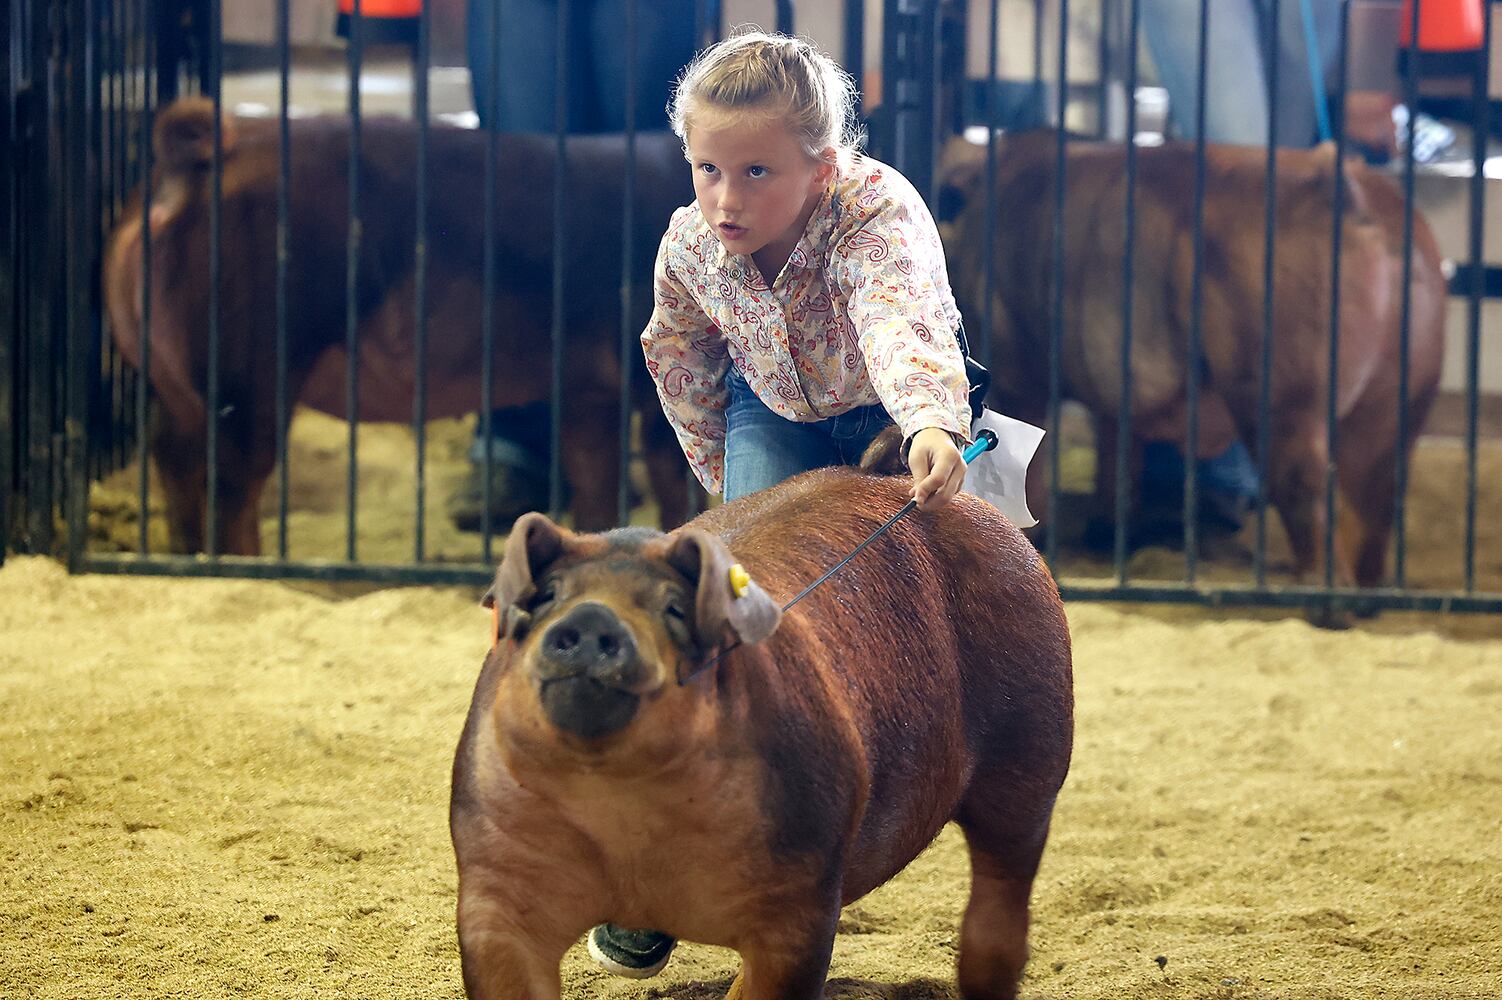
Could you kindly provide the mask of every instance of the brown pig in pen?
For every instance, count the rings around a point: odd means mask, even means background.
[[[466,992],[476,1000],[558,1000],[564,951],[593,925],[605,921],[734,948],[744,964],[728,995],[735,1000],[814,1000],[822,996],[841,907],[888,881],[920,853],[951,818],[964,830],[971,858],[971,891],[958,938],[958,986],[965,1000],[1014,999],[1027,956],[1030,894],[1072,748],[1073,690],[1070,641],[1062,603],[1046,566],[1021,532],[985,502],[964,494],[936,512],[903,518],[840,573],[789,608],[785,602],[852,550],[908,498],[905,477],[882,477],[840,467],[807,472],[760,493],[714,508],[672,534],[632,527],[605,534],[574,534],[533,513],[517,521],[488,600],[498,612],[497,641],[480,674],[455,762],[450,819],[459,872],[458,924]]]
[[[1338,585],[1382,585],[1396,499],[1395,455],[1411,452],[1437,391],[1441,371],[1446,284],[1435,239],[1421,214],[1413,218],[1407,427],[1399,439],[1399,372],[1405,202],[1393,181],[1351,161],[1337,173],[1333,147],[1277,151],[1275,186],[1275,262],[1269,411],[1261,415],[1266,176],[1264,148],[1209,145],[1205,151],[1201,351],[1197,455],[1218,455],[1238,436],[1255,456],[1261,419],[1270,421],[1267,493],[1286,530],[1300,581],[1323,579],[1326,462],[1339,464],[1334,579]],[[1123,146],[1071,140],[1067,146],[1063,258],[1062,393],[1088,408],[1097,432],[1096,515],[1112,510],[1116,491],[1116,443],[1121,399],[1127,173]],[[1137,150],[1130,408],[1134,471],[1146,440],[1186,441],[1187,384],[1194,287],[1195,147],[1175,143]],[[1037,423],[1046,415],[1052,318],[1057,135],[1035,131],[997,140],[991,405]],[[945,192],[961,206],[946,233],[955,289],[973,329],[980,330],[985,293],[986,147],[957,141],[945,152]],[[1327,447],[1334,193],[1337,175],[1343,191],[1335,456]],[[1035,476],[1029,489],[1041,503],[1041,480]]]
[[[167,496],[172,547],[187,553],[205,548],[213,120],[210,102],[193,98],[167,107],[157,121],[151,219],[150,381],[158,404],[151,449]],[[223,131],[218,370],[218,552],[252,556],[260,551],[257,503],[276,460],[276,255],[280,136],[275,120],[226,120]],[[626,144],[619,135],[567,139],[562,463],[576,525],[597,530],[616,523],[622,323],[621,266]],[[411,422],[417,385],[416,303],[417,125],[407,120],[372,117],[361,124],[359,175],[361,213],[357,269],[358,419]],[[292,120],[287,295],[287,389],[289,399],[337,416],[346,415],[345,353],[350,124],[345,115]],[[430,126],[426,216],[426,417],[462,416],[481,407],[486,133],[438,124]],[[551,398],[556,140],[549,136],[509,134],[497,137],[492,400],[496,406],[518,406]],[[650,273],[658,241],[672,210],[693,197],[678,139],[664,132],[636,137],[636,197],[631,238],[636,279],[631,329],[641,329],[651,308]],[[139,198],[117,227],[108,248],[104,282],[112,335],[128,362],[141,366],[144,284],[142,215]],[[666,526],[680,524],[688,516],[682,457],[643,372],[631,371],[650,475]],[[633,342],[627,364],[641,365]]]

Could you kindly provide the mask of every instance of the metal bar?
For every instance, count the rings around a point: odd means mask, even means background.
[[[93,11],[93,17],[85,17],[83,27],[96,60],[93,76],[95,94],[89,104],[89,126],[86,139],[90,159],[97,164],[107,157],[114,161],[114,148],[105,146],[105,99],[102,95],[110,79],[108,68],[108,36],[107,11]],[[112,171],[106,169],[95,185],[100,202],[99,213],[90,223],[106,234],[114,213],[114,199],[110,190]],[[107,442],[109,460],[114,458],[114,444],[120,424],[115,388],[120,378],[112,378],[108,383],[110,411]],[[105,454],[87,430],[83,435],[92,463],[85,477],[90,480],[104,473]],[[116,375],[116,361],[112,344],[99,340],[99,350],[105,351],[100,364],[110,366],[110,375]]]
[[[990,366],[994,333],[995,307],[994,298],[996,257],[997,197],[997,156],[996,145],[999,96],[999,0],[990,0],[988,14],[989,35],[987,53],[986,129],[985,220],[983,240],[982,324],[978,359],[983,366]]]
[[[1487,299],[1502,298],[1502,267],[1471,262],[1455,262],[1453,272],[1448,282],[1448,295],[1467,296],[1471,293],[1472,280],[1480,280],[1482,291],[1482,297]]]
[[[1044,40],[1043,17],[1046,0],[1034,0],[1033,11],[1033,36],[1032,43],[1034,98],[1041,103],[1042,99]],[[1060,15],[1061,32],[1067,21],[1066,13],[1061,10]],[[1061,66],[1060,80],[1062,88],[1065,75]],[[1062,115],[1058,126],[1063,128]]]
[[[483,182],[484,227],[483,236],[483,297],[481,309],[482,356],[481,363],[481,407],[479,417],[479,428],[483,454],[482,499],[482,558],[487,563],[493,562],[493,533],[489,515],[492,503],[492,477],[494,462],[491,446],[493,427],[494,342],[497,253],[496,238],[499,88],[500,44],[500,18],[494,11],[489,21],[489,64],[492,68],[488,75],[488,93],[482,96],[488,103],[482,124],[487,130],[484,159],[485,171]]]
[[[697,38],[701,47],[711,42],[721,40],[724,34],[723,13],[723,3],[719,0],[705,0],[702,9],[702,15],[696,27],[698,32]]]
[[[1266,589],[1192,586],[1174,587],[1099,587],[1065,582],[1059,586],[1065,600],[1115,600],[1139,603],[1164,603],[1195,604],[1211,607],[1254,607],[1359,609],[1453,613],[1496,613],[1502,610],[1502,594],[1470,594],[1454,591],[1406,591],[1383,588],[1334,588],[1327,590],[1319,587],[1293,586]]]
[[[1109,75],[1111,64],[1110,29],[1109,25],[1114,6],[1112,0],[1099,0],[1099,28],[1097,40],[1097,110],[1096,137],[1104,140],[1107,136],[1109,109]]]
[[[943,3],[935,2],[930,5],[931,18],[927,19],[927,29],[930,35],[926,49],[929,64],[926,76],[930,113],[922,126],[926,135],[929,154],[924,165],[927,177],[926,191],[927,203],[932,206],[938,204],[938,158],[942,143],[940,124],[946,120],[945,109],[943,105],[942,55],[943,35]]]
[[[85,24],[95,54],[94,68],[90,76],[92,114],[88,142],[92,161],[105,165],[95,186],[101,205],[100,216],[90,224],[98,227],[101,247],[115,223],[119,201],[127,184],[123,167],[127,161],[120,143],[119,128],[121,105],[114,94],[124,72],[123,60],[119,58],[117,33],[122,29],[123,13],[130,9],[131,3],[105,3],[103,8],[90,11]],[[98,424],[92,424],[85,433],[85,446],[90,452],[89,481],[104,475],[106,467],[121,463],[124,425],[123,400],[119,390],[122,380],[121,364],[106,324],[98,323],[96,327],[101,358],[109,370],[107,402],[110,410],[103,449],[94,434]]]
[[[1261,607],[1302,608],[1327,606],[1448,613],[1496,613],[1502,610],[1502,593],[1473,594],[1456,591],[1404,591],[1388,588],[1341,588],[1328,591],[1318,587],[1296,586],[1268,588],[1185,586],[1099,586],[1065,580],[1059,589],[1067,601],[1114,601],[1192,604],[1210,607]],[[225,556],[211,562],[188,556],[140,556],[124,553],[87,553],[77,570],[83,572],[118,575],[382,582],[392,584],[484,586],[493,580],[494,568],[484,564],[426,564],[421,566],[331,561],[281,562],[261,558]]]
[[[151,207],[154,194],[153,186],[154,154],[152,139],[155,107],[151,92],[142,109],[142,124],[139,136],[142,169],[141,218],[141,271],[140,372],[136,384],[135,409],[138,432],[136,454],[138,468],[137,491],[139,517],[137,546],[140,554],[145,555],[150,553],[149,458],[149,394],[151,369],[153,285]],[[149,65],[154,66],[155,40],[147,42]],[[159,89],[161,80],[153,74],[147,78],[150,85]]]
[[[416,448],[415,461],[415,490],[414,561],[420,563],[425,559],[425,517],[426,493],[425,484],[427,399],[427,348],[428,184],[429,132],[430,4],[423,3],[418,10],[418,33],[414,88],[414,100],[417,131],[416,206],[414,256],[414,297],[415,329],[414,333],[415,373],[413,428]]]
[[[82,572],[128,575],[260,579],[294,579],[336,581],[369,581],[395,584],[468,585],[483,586],[494,578],[494,567],[481,564],[454,564],[428,563],[420,565],[340,561],[305,561],[289,562],[256,557],[224,556],[214,560],[203,560],[188,556],[160,555],[145,557],[124,553],[96,553],[85,556],[78,569]]]
[[[1137,149],[1135,140],[1137,121],[1135,94],[1138,80],[1138,56],[1141,0],[1130,0],[1127,54],[1127,89],[1125,156],[1125,232],[1123,254],[1123,285],[1121,367],[1121,397],[1118,411],[1114,460],[1116,464],[1115,519],[1113,557],[1113,573],[1119,585],[1125,586],[1128,580],[1129,522],[1133,491],[1131,472],[1133,395],[1134,383],[1131,364],[1134,333],[1135,279]],[[1103,467],[1104,459],[1097,448],[1097,468]]]
[[[279,131],[276,244],[275,442],[277,471],[277,556],[284,561],[288,553],[288,524],[290,501],[290,473],[288,468],[290,408],[288,380],[289,354],[288,326],[289,307],[291,152],[290,103],[290,0],[277,0],[276,31],[278,49],[279,105]]]
[[[347,455],[346,498],[346,560],[353,563],[357,558],[356,526],[358,482],[358,309],[359,267],[362,236],[359,195],[361,144],[361,100],[360,83],[363,26],[361,0],[353,0],[349,27],[348,50],[350,132],[348,170],[348,231],[346,243],[346,315],[345,347],[347,356],[346,381]]]
[[[57,90],[61,73],[51,62],[50,24],[44,16],[33,17],[32,118],[30,124],[37,154],[31,167],[31,192],[27,200],[36,214],[27,218],[22,230],[31,236],[27,281],[30,291],[27,398],[28,420],[27,544],[31,552],[48,552],[52,550],[54,502],[53,458],[56,450],[53,434],[56,385],[53,357],[55,346],[62,343],[64,332],[58,328],[59,305],[58,268],[63,250],[60,244],[64,227],[62,184],[56,180],[64,160],[58,119],[62,108]],[[46,228],[37,233],[38,223]]]
[[[100,19],[94,22],[99,35],[103,66],[101,84],[108,91],[109,115],[107,127],[96,134],[96,139],[107,153],[108,161],[116,168],[105,171],[104,180],[107,211],[105,225],[112,229],[116,221],[119,204],[123,199],[125,184],[124,170],[120,166],[124,162],[121,121],[123,101],[119,92],[123,87],[124,61],[122,54],[123,11],[128,4],[107,3]]]
[[[1336,150],[1332,212],[1332,255],[1328,386],[1326,403],[1327,443],[1325,494],[1324,576],[1326,589],[1334,587],[1334,557],[1337,510],[1336,499],[1339,437],[1337,395],[1341,293],[1341,263],[1343,244],[1344,187],[1342,166],[1345,152],[1346,132],[1342,115],[1341,127],[1335,132]],[[1351,0],[1342,0],[1342,19],[1337,90],[1340,107],[1344,108],[1348,77],[1348,37]]]
[[[1471,264],[1466,331],[1466,498],[1464,542],[1464,591],[1469,594],[1475,591],[1475,552],[1477,541],[1476,522],[1478,479],[1478,411],[1479,407],[1481,303],[1484,283],[1485,161],[1490,134],[1488,123],[1489,66],[1492,41],[1492,6],[1488,4],[1483,8],[1484,38],[1482,56],[1473,81],[1473,140],[1472,173],[1469,190],[1469,252]]]
[[[209,251],[207,405],[207,496],[205,516],[205,553],[212,559],[218,555],[218,478],[219,463],[218,432],[220,405],[219,399],[221,264],[223,154],[222,113],[222,39],[221,0],[209,0],[210,20],[210,84],[213,109],[212,133],[213,151],[209,221]]]
[[[1399,381],[1397,415],[1397,445],[1394,458],[1395,493],[1394,500],[1394,584],[1401,589],[1406,581],[1406,500],[1408,481],[1408,460],[1410,356],[1412,306],[1412,252],[1414,235],[1415,145],[1413,141],[1418,115],[1417,67],[1419,59],[1419,18],[1423,0],[1413,0],[1410,18],[1410,39],[1414,41],[1404,68],[1404,100],[1409,112],[1404,155],[1403,189],[1404,193],[1402,283],[1400,305],[1400,322]],[[1484,146],[1485,132],[1476,138]]]
[[[568,84],[567,36],[570,10],[569,0],[560,0],[557,7],[555,102],[555,128],[556,156],[554,173],[553,230],[552,374],[550,416],[550,513],[555,520],[561,515],[562,505],[561,444],[564,350],[564,302],[565,286],[564,259],[566,251],[566,205],[565,190],[567,178]]]
[[[1269,112],[1265,168],[1266,176],[1264,215],[1265,242],[1263,268],[1263,318],[1258,412],[1256,537],[1253,556],[1255,581],[1259,587],[1266,585],[1266,564],[1268,496],[1271,440],[1271,383],[1273,348],[1272,341],[1275,319],[1276,200],[1277,192],[1277,103],[1280,59],[1270,57],[1266,62]],[[1267,52],[1278,51],[1281,0],[1269,0],[1267,30],[1264,45]]]
[[[92,27],[98,22],[94,0],[67,5],[69,49],[64,58],[67,69],[66,195],[67,251],[64,264],[66,287],[65,433],[66,486],[63,498],[67,529],[67,565],[76,566],[86,551],[88,500],[88,429],[90,392],[98,373],[97,337],[91,336],[96,298],[89,265],[93,258],[93,234],[99,226],[97,161],[88,134],[97,109],[97,64]]]
[[[843,31],[844,43],[843,60],[845,67],[854,79],[857,91],[861,96],[863,105],[865,96],[865,55],[864,4],[863,0],[843,0],[844,24]]]
[[[1183,521],[1185,552],[1185,582],[1193,585],[1197,572],[1198,550],[1198,413],[1202,331],[1205,244],[1204,239],[1204,214],[1207,182],[1205,133],[1207,117],[1208,43],[1209,0],[1200,0],[1200,14],[1198,30],[1196,130],[1195,147],[1195,178],[1193,202],[1191,299],[1186,368],[1186,422],[1183,455],[1184,474]]]
[[[13,56],[22,33],[17,23],[18,13],[11,4],[0,16],[7,28],[0,43],[0,139],[10,154],[0,157],[0,321],[0,566],[12,543],[12,497],[16,485],[15,462],[19,433],[16,408],[18,354],[13,346],[20,343],[16,272],[19,265],[19,234],[16,207],[16,161],[24,155],[17,127],[16,65]]]
[[[621,366],[619,407],[617,522],[622,525],[629,524],[631,514],[629,472],[630,455],[633,375],[642,358],[638,332],[633,326],[634,243],[636,183],[636,135],[635,102],[638,85],[637,72],[638,17],[637,0],[626,0],[626,66],[624,120],[625,156],[624,196],[622,207],[622,230],[620,286],[621,327],[620,332],[620,350]]]
[[[1058,65],[1058,86],[1056,98],[1056,153],[1054,218],[1053,223],[1052,308],[1049,348],[1049,395],[1047,424],[1049,431],[1049,515],[1045,537],[1046,558],[1050,566],[1057,565],[1060,482],[1061,438],[1060,429],[1062,378],[1062,343],[1064,302],[1065,227],[1064,220],[1067,168],[1066,150],[1067,140],[1066,121],[1068,90],[1068,48],[1069,0],[1059,0]]]
[[[138,46],[144,49],[147,39],[155,33],[144,26],[151,11],[145,6],[151,0],[141,0],[141,6],[137,7],[128,1],[119,3],[118,31],[116,55],[116,85],[121,109],[128,118],[132,110],[138,106],[133,64]],[[128,174],[128,160],[122,143],[117,160],[118,176],[127,189],[132,178]],[[135,31],[131,31],[133,14]]]

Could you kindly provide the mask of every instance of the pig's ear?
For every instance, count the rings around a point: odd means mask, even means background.
[[[514,524],[508,538],[502,562],[492,585],[482,599],[482,606],[500,610],[499,635],[503,637],[511,634],[515,626],[526,613],[518,607],[535,593],[535,578],[562,553],[564,546],[564,531],[541,513],[524,514]]]
[[[780,622],[781,611],[777,604],[746,574],[720,539],[700,529],[686,528],[675,533],[667,555],[668,562],[696,584],[694,625],[699,641],[708,648],[737,639],[746,644],[759,642],[771,634]]]

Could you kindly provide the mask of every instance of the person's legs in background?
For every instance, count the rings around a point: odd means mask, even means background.
[[[667,108],[673,84],[696,51],[695,29],[697,0],[655,0],[651,3],[636,3],[636,49],[633,127],[638,131],[669,131]],[[579,16],[588,20],[581,26],[587,34],[586,42],[593,54],[590,102],[594,118],[590,131],[616,132],[625,130],[629,67],[625,55],[628,26],[626,5],[616,0],[598,0],[585,6]]]
[[[551,0],[470,0],[467,11],[467,48],[473,102],[481,127],[523,132],[552,132],[556,123],[555,94],[557,4]],[[503,530],[523,512],[548,508],[551,448],[550,407],[546,401],[523,406],[494,409],[491,414],[491,435],[487,443],[483,421],[478,422],[469,453],[471,472],[447,503],[451,520],[462,530],[481,531],[487,516],[485,505],[485,477],[489,452],[490,500],[488,519],[493,530]]]
[[[558,3],[554,0],[468,0],[467,43],[474,104],[482,127],[510,131],[554,133],[556,110]],[[479,425],[470,452],[472,471],[450,501],[450,518],[463,530],[479,530],[487,518],[492,528],[500,531],[524,511],[548,507],[551,452],[551,404],[541,402],[524,407],[495,409],[491,416],[491,436],[488,446]],[[623,131],[626,88],[625,6],[617,0],[571,3],[567,28],[568,120],[562,126],[570,133]],[[666,105],[671,84],[694,53],[694,0],[673,0],[664,3],[638,4],[635,127],[640,131],[667,129]],[[486,451],[491,469],[490,511],[484,511]],[[637,261],[649,269],[652,261]]]
[[[1254,0],[1213,0],[1208,6],[1205,125],[1207,142],[1255,145],[1266,143],[1268,112],[1264,66],[1260,42],[1262,26]],[[1178,135],[1187,140],[1195,140],[1198,115],[1198,71],[1201,0],[1142,0],[1141,25],[1160,83],[1169,95],[1169,113]],[[1284,7],[1296,7],[1299,0],[1284,0]]]
[[[1270,113],[1264,59],[1265,21],[1254,0],[1215,0],[1207,5],[1205,139],[1209,142],[1246,145],[1266,145]],[[1143,0],[1142,27],[1163,87],[1169,92],[1169,115],[1180,137],[1193,141],[1197,134],[1199,47],[1201,0]],[[1221,454],[1197,463],[1200,496],[1199,525],[1205,531],[1236,533],[1257,494],[1257,473],[1247,448],[1237,440]],[[1180,450],[1169,442],[1148,442],[1144,448],[1138,515],[1142,541],[1169,540],[1180,534],[1185,468]],[[1298,15],[1299,0],[1283,0],[1280,21],[1302,35]],[[1280,135],[1284,116],[1282,96],[1297,88],[1280,64]],[[1313,102],[1306,99],[1302,110],[1312,128]],[[1299,79],[1305,92],[1310,89],[1307,67]]]

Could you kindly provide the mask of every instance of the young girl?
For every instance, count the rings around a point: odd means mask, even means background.
[[[968,384],[955,333],[959,322],[935,225],[920,196],[900,173],[855,151],[852,80],[827,57],[799,38],[744,32],[707,49],[684,71],[670,112],[693,172],[697,203],[675,212],[656,263],[655,312],[642,338],[646,362],[687,457],[704,487],[731,500],[812,468],[857,461],[865,445],[890,421],[901,427],[920,509],[930,510],[957,494],[966,472],[959,448],[969,434]]]
[[[690,64],[677,86],[670,114],[693,171],[696,203],[675,212],[656,261],[654,314],[641,338],[646,360],[669,419],[696,474],[706,488],[730,501],[812,468],[857,461],[876,434],[894,421],[901,429],[919,510],[932,510],[958,493],[966,471],[959,445],[968,443],[971,413],[966,372],[956,333],[960,325],[935,224],[918,193],[898,172],[855,151],[852,80],[827,57],[801,38],[744,32],[707,49]],[[645,979],[665,966],[675,942],[662,934],[603,925],[591,931],[588,948],[597,961],[617,974]]]

